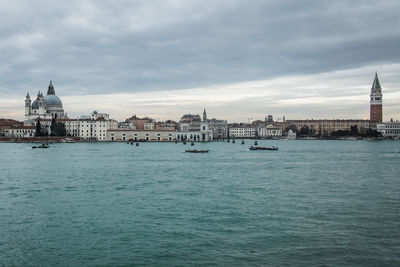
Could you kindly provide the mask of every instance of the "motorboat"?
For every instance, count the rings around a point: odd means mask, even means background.
[[[187,150],[184,152],[189,153],[207,153],[210,151],[208,150]]]
[[[248,149],[251,150],[278,150],[278,147],[273,146],[267,147],[258,147],[252,146]]]
[[[75,143],[75,140],[71,138],[65,138],[63,139],[62,139],[58,142],[63,143]]]
[[[49,148],[50,146],[44,143],[40,144],[42,145],[36,146],[32,146],[32,149],[41,148]]]

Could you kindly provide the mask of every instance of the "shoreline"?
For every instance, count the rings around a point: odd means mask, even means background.
[[[379,138],[359,137],[353,137],[331,138],[305,137],[298,138],[294,139],[278,138],[257,138],[247,138],[236,138],[233,140],[244,140],[261,141],[265,140],[272,141],[322,141],[326,140],[329,141],[390,141],[399,141],[399,140]],[[61,140],[65,138],[70,138],[72,137],[41,137],[19,138],[12,138],[0,137],[0,143],[62,143]],[[131,143],[127,141],[114,141],[82,140],[79,138],[72,138],[77,143]],[[184,143],[181,141],[156,141],[151,140],[149,141],[137,141],[140,143]],[[205,142],[199,141],[193,141],[195,143],[200,143],[227,142],[228,144],[228,139],[223,140],[218,140]],[[186,141],[187,143],[191,143],[192,141]],[[233,138],[229,140],[232,142]]]

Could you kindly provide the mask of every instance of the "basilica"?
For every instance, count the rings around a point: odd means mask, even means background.
[[[45,119],[63,119],[67,118],[67,114],[64,111],[62,103],[59,97],[55,93],[54,87],[51,80],[47,92],[47,96],[43,96],[43,93],[39,91],[36,100],[32,101],[28,92],[25,101],[25,120],[30,120],[38,118]]]

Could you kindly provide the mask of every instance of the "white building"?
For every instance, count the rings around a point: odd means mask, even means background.
[[[278,128],[274,128],[274,126],[270,124],[266,126],[261,126],[257,127],[257,133],[258,137],[264,138],[277,137],[281,137],[282,135],[282,130]]]
[[[206,142],[213,141],[213,130],[209,128],[209,124],[206,122],[201,122],[200,125],[200,130],[196,130],[184,131],[181,127],[181,131],[177,132],[177,136],[176,137],[178,141],[193,141]]]
[[[291,129],[289,129],[289,132],[288,130],[286,139],[289,140],[295,140],[297,136],[297,133],[295,132]]]
[[[235,127],[229,127],[229,137],[232,138],[255,138],[256,136],[256,128],[251,126],[239,126]]]
[[[67,118],[67,114],[64,111],[62,103],[59,97],[55,93],[54,87],[51,80],[47,90],[47,94],[45,97],[39,90],[36,100],[32,101],[28,92],[25,101],[25,120],[29,120],[39,118],[45,119],[49,119],[56,118],[56,119]]]
[[[400,122],[398,121],[393,121],[389,122],[381,123],[377,124],[377,131],[381,133],[384,138],[396,139],[400,139]]]
[[[35,136],[36,128],[33,126],[10,126],[9,128],[3,129],[3,133],[5,137],[16,138],[33,137]]]
[[[103,118],[107,120],[111,119],[109,118],[109,114],[105,113],[99,113],[98,111],[94,110],[91,115],[90,118],[93,120],[95,120],[99,118]]]
[[[136,130],[126,129],[116,129],[112,130],[109,130],[106,135],[106,141],[128,141],[133,142],[144,141],[167,142],[176,141],[176,130],[169,131],[167,130],[140,130],[134,129]]]

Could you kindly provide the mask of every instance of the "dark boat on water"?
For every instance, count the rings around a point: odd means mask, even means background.
[[[42,145],[36,146],[32,146],[32,149],[41,148],[47,148],[51,147],[44,143],[40,144]]]
[[[278,147],[273,146],[269,147],[258,147],[252,146],[248,149],[251,150],[278,150]]]
[[[210,151],[208,150],[187,150],[184,152],[189,153],[207,153]]]

